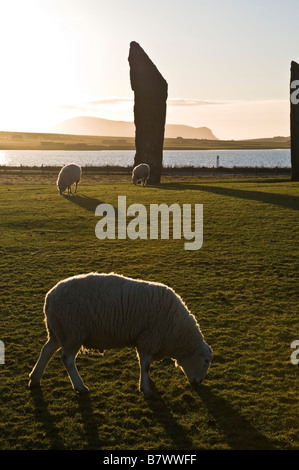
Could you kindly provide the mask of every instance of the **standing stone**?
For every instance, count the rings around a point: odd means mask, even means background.
[[[293,181],[299,181],[299,64],[293,61],[291,63],[290,93],[290,113],[291,147],[291,159],[292,175],[291,177]]]
[[[134,166],[143,163],[147,163],[150,167],[150,174],[149,183],[159,183],[161,178],[163,154],[163,148],[166,112],[166,105],[168,89],[167,83],[156,67],[138,43],[131,41],[129,54],[130,76],[131,86],[135,96],[134,111],[135,133],[135,142],[136,152],[134,162]]]

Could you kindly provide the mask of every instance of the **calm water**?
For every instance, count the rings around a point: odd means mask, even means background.
[[[291,167],[289,149],[279,149],[277,150],[212,150],[208,151],[200,150],[194,151],[180,150],[163,152],[163,163],[164,167],[194,166],[195,167],[201,166],[210,167],[217,166],[217,154],[219,157],[219,165],[225,167],[231,168],[235,166],[244,167],[244,166],[259,167]],[[0,165],[14,166],[18,166],[22,165],[27,166],[62,166],[68,163],[76,163],[82,166],[101,166],[110,165],[133,166],[135,151],[126,150],[122,151],[32,151],[19,150],[13,151],[0,150]]]

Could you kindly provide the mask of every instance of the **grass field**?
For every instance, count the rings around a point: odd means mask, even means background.
[[[38,133],[10,132],[0,131],[0,149],[7,150],[20,150],[25,149],[38,150],[64,150],[95,150],[120,149],[135,150],[135,137],[88,136],[84,135],[64,134]],[[244,140],[219,140],[197,139],[179,138],[164,138],[164,150],[199,149],[203,150],[216,149],[261,149],[290,148],[290,137],[283,137],[263,138]]]
[[[290,363],[291,342],[299,339],[299,293],[298,272],[299,184],[284,180],[166,180],[156,187],[134,187],[129,180],[109,181],[100,177],[91,181],[83,180],[76,195],[60,197],[54,184],[36,184],[28,183],[0,184],[1,226],[1,294],[0,339],[5,345],[5,364],[0,364],[0,449],[111,449],[147,450],[236,449],[299,449],[298,422],[298,367]],[[78,355],[77,367],[90,391],[88,396],[80,397],[73,391],[58,352],[45,370],[40,391],[29,391],[28,376],[46,339],[42,309],[45,294],[59,279],[89,271],[111,272],[162,282],[171,286],[181,295],[198,320],[206,340],[213,347],[214,359],[206,379],[197,391],[190,386],[182,372],[168,359],[153,365],[151,374],[155,384],[155,393],[153,399],[145,399],[138,390],[139,368],[135,351],[131,349],[107,351],[103,357],[95,352]],[[98,240],[95,235],[96,218],[93,211],[102,201],[116,206],[118,195],[126,195],[128,205],[136,201],[148,207],[150,203],[204,204],[204,239],[202,248],[197,251],[184,251],[184,240]]]

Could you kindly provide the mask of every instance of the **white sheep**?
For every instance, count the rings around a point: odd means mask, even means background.
[[[68,194],[71,194],[71,185],[75,183],[75,194],[77,191],[77,185],[80,181],[82,173],[82,170],[80,166],[72,163],[72,164],[65,165],[60,171],[57,180],[57,187],[60,193],[61,196],[67,188],[68,190]]]
[[[81,393],[88,391],[77,370],[75,363],[76,356],[81,347],[88,349],[97,349],[102,353],[107,349],[136,346],[140,367],[140,389],[146,396],[151,394],[149,383],[149,369],[151,361],[159,361],[166,357],[172,358],[180,366],[191,383],[198,384],[204,379],[212,359],[212,351],[205,341],[194,316],[190,313],[181,298],[170,288],[163,284],[133,279],[112,273],[108,274],[89,273],[68,278],[59,282],[46,295],[44,307],[45,321],[48,334],[48,340],[43,347],[39,358],[30,375],[29,387],[39,386],[43,372],[54,353],[61,347],[61,358],[75,390]]]
[[[150,175],[150,168],[148,164],[143,163],[141,164],[140,164],[135,167],[134,168],[132,172],[132,182],[133,182],[135,186],[140,180],[143,187],[145,186]]]

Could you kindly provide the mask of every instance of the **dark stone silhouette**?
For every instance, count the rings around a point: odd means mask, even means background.
[[[299,86],[293,82],[297,79],[299,82],[299,64],[293,61],[291,63],[290,93],[290,113],[291,147],[291,159],[292,175],[291,177],[293,181],[299,181],[299,89],[297,93],[294,91],[299,88]]]
[[[143,163],[147,163],[150,167],[150,174],[149,183],[160,183],[162,167],[164,134],[166,113],[166,105],[168,89],[167,83],[156,67],[138,43],[131,41],[129,54],[130,76],[131,86],[134,93],[135,100],[134,107],[135,138],[136,152],[134,162],[134,166]]]

